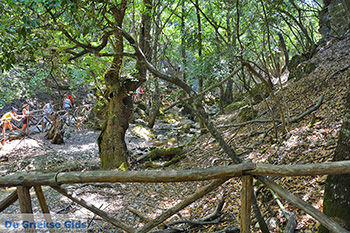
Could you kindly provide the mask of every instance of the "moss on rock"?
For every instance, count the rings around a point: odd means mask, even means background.
[[[171,147],[167,148],[158,148],[153,150],[147,155],[145,159],[157,160],[158,159],[167,160],[167,161],[172,159],[174,157],[183,153],[183,149],[179,147]]]
[[[263,83],[258,83],[253,86],[251,91],[253,100],[253,104],[257,104],[261,102],[265,98],[269,96],[269,93],[266,87]]]
[[[242,122],[248,121],[253,119],[257,115],[257,111],[256,110],[252,111],[252,110],[249,106],[245,106],[247,107],[242,108],[238,114],[238,116]]]
[[[288,65],[288,69],[290,73],[289,75],[289,79],[294,79],[298,80],[303,77],[309,74],[315,70],[317,66],[315,63],[308,61],[308,60],[307,56],[303,55],[295,55],[291,60]]]
[[[238,102],[235,102],[230,104],[224,108],[225,113],[231,113],[237,110],[246,105],[246,102],[242,101]]]

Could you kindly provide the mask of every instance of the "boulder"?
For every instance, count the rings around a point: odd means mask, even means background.
[[[257,111],[256,110],[252,111],[252,108],[248,106],[244,106],[246,107],[241,108],[240,113],[239,111],[238,116],[242,122],[248,121],[254,119],[256,117],[257,113]]]

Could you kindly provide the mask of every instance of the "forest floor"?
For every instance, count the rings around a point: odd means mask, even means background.
[[[289,131],[278,140],[273,140],[273,130],[264,138],[264,134],[271,124],[267,123],[259,123],[238,127],[231,127],[221,130],[225,138],[244,159],[249,159],[254,162],[276,164],[300,164],[330,161],[336,146],[338,132],[341,126],[344,109],[344,96],[349,87],[350,41],[349,36],[346,40],[336,41],[321,48],[311,61],[318,65],[310,75],[286,82],[282,91],[278,91],[277,95],[281,100],[285,99],[285,109],[289,109],[289,117],[293,118],[316,104],[320,96],[324,96],[323,104],[314,113],[317,121],[311,126],[312,114],[288,126]],[[0,175],[6,175],[18,172],[53,172],[99,170],[98,148],[96,142],[98,132],[86,129],[79,131],[67,127],[64,145],[53,145],[44,138],[44,134],[33,134],[26,138],[9,142],[0,150]],[[153,218],[173,206],[208,182],[188,182],[182,183],[148,184],[99,184],[63,185],[78,197],[124,221],[134,227],[140,227],[145,223],[127,209],[133,208],[148,217]],[[177,116],[174,110],[174,115],[158,121],[152,135],[133,124],[129,128],[126,141],[131,152],[131,170],[144,169],[143,165],[136,163],[136,156],[147,153],[153,148],[160,146],[175,146],[187,144],[185,149],[189,154],[178,163],[164,169],[182,169],[203,168],[231,163],[230,159],[209,134],[199,135],[198,124]],[[199,219],[214,211],[221,199],[225,198],[225,204],[222,210],[223,222],[190,229],[187,232],[214,232],[227,227],[239,225],[241,180],[232,178],[217,190],[190,205],[168,221],[172,222],[181,218],[191,220]],[[69,215],[89,222],[88,232],[120,232],[115,228],[90,212],[67,199],[48,187],[44,187],[44,193],[52,213]],[[322,210],[323,185],[327,176],[314,176],[310,177],[290,177],[276,178],[275,181],[316,208]],[[265,219],[273,232],[280,232],[286,224],[286,218],[268,188],[258,185],[257,197]],[[298,214],[297,232],[315,232],[319,224],[308,215],[281,199],[286,212]],[[232,119],[237,119],[237,112],[214,118],[216,125],[232,124]],[[9,214],[19,213],[19,205],[18,201],[3,212]],[[6,198],[15,188],[0,189],[0,199]],[[40,209],[37,200],[33,198],[34,213],[39,213]],[[257,221],[253,218],[252,227],[253,232],[259,232]],[[254,107],[261,113],[266,107],[263,102]],[[270,118],[267,114],[260,118]],[[192,143],[188,143],[192,138],[196,138]]]

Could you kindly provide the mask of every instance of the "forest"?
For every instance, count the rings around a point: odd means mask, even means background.
[[[0,115],[1,119],[0,170],[0,232],[213,232],[218,233],[245,232],[350,232],[350,0],[38,0],[0,0]]]

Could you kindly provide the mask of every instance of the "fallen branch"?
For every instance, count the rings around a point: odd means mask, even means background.
[[[173,207],[169,209],[152,221],[143,226],[143,227],[136,232],[140,233],[145,233],[149,231],[162,223],[167,219],[197,200],[201,198],[208,193],[214,190],[223,184],[227,179],[225,178],[226,179],[222,179],[216,180],[209,184],[203,187]]]
[[[195,226],[207,225],[211,225],[218,224],[222,222],[224,222],[227,220],[220,218],[216,218],[216,219],[209,221],[197,221],[187,220],[183,220],[172,222],[166,225],[171,226],[181,224],[187,224]]]
[[[331,74],[329,78],[332,78],[338,74],[345,71],[349,68],[350,68],[350,65],[347,66],[337,71],[332,74]]]
[[[218,224],[226,220],[219,218],[221,214],[221,211],[224,205],[225,201],[225,195],[223,195],[223,196],[219,202],[219,203],[213,212],[207,215],[202,218],[195,220],[181,220],[173,222],[167,224],[167,226],[171,226],[179,224],[183,224],[196,225],[194,226],[201,225],[205,225]]]
[[[0,202],[0,212],[1,212],[6,209],[6,208],[10,206],[15,202],[16,202],[18,198],[17,191],[13,191],[11,194]]]
[[[282,187],[271,180],[267,178],[261,176],[257,176],[256,179],[257,179],[264,184],[269,188],[276,192],[279,196],[283,198],[313,217],[317,220],[329,230],[332,232],[346,233],[350,233],[349,232],[324,214],[316,209],[311,205],[299,198],[290,193],[284,189]]]
[[[234,227],[230,227],[219,231],[213,232],[216,233],[240,233],[240,228],[236,226],[232,226]]]
[[[225,203],[225,196],[227,195],[223,195],[220,201],[219,202],[219,203],[213,213],[210,214],[200,219],[200,221],[208,221],[213,220],[219,217],[221,214],[222,209]]]
[[[319,98],[319,99],[316,105],[315,105],[311,108],[302,113],[298,116],[294,118],[293,117],[290,121],[290,123],[294,123],[299,121],[300,120],[305,116],[311,113],[319,108],[323,101],[324,97],[322,94]]]
[[[252,208],[256,218],[257,218],[259,225],[259,227],[262,233],[268,233],[270,232],[266,223],[261,212],[256,198],[256,194],[253,189],[252,196]]]
[[[296,117],[291,119],[290,122],[290,123],[294,123],[299,121],[300,120],[305,116],[313,112],[319,108],[323,101],[324,97],[325,96],[321,95],[318,100],[318,101],[314,106],[302,113]],[[268,123],[273,122],[273,119],[256,119],[254,120],[248,121],[236,124],[232,124],[217,126],[217,128],[221,128],[238,127],[243,126],[254,123]],[[283,122],[282,121],[281,119],[276,119],[275,121],[279,123]]]
[[[169,229],[168,229],[152,232],[153,233],[180,233],[184,232],[183,229],[171,228]]]
[[[91,211],[102,218],[106,221],[117,227],[122,229],[129,233],[134,233],[135,231],[132,227],[125,224],[118,219],[114,218],[107,213],[88,203],[70,194],[64,189],[58,186],[51,186],[52,188],[64,196],[68,198],[74,202],[78,204]]]
[[[269,189],[269,190],[271,193],[276,202],[283,213],[284,216],[288,219],[290,215],[286,210],[283,205],[281,201],[278,197],[273,190]]]
[[[132,213],[139,217],[141,220],[147,223],[152,221],[153,219],[149,217],[144,215],[135,209],[129,206],[128,205],[127,210],[128,210]]]

